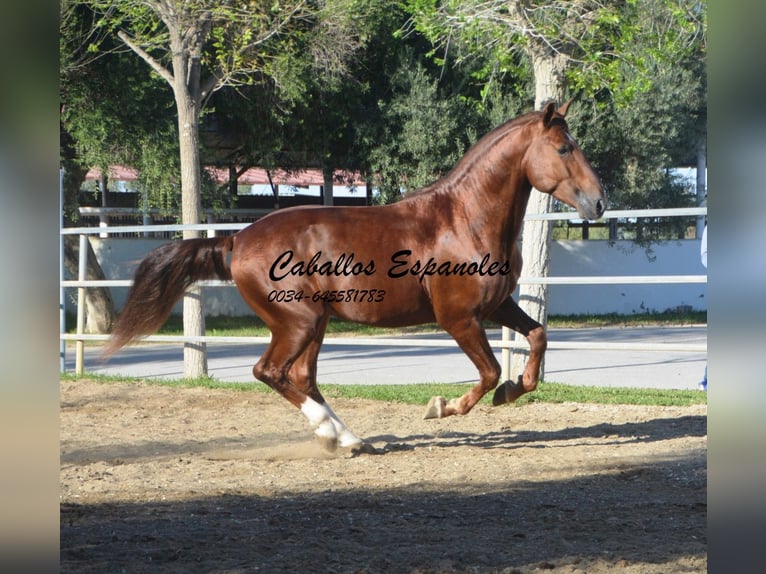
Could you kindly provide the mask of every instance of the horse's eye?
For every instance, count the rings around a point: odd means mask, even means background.
[[[557,151],[559,155],[563,156],[566,155],[571,152],[573,148],[570,144],[563,144],[563,145],[559,147]]]

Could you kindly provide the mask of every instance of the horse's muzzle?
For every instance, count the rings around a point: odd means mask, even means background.
[[[595,205],[596,213],[596,217],[599,218],[605,213],[606,209],[606,200],[604,199],[600,199],[596,201],[596,207]]]
[[[584,218],[584,219],[593,220],[599,219],[605,213],[607,204],[606,200],[603,196],[600,198],[594,200],[584,195],[580,195],[577,204],[577,210],[580,216]]]

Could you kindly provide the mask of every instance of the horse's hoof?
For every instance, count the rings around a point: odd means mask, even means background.
[[[339,443],[338,446],[345,449],[354,449],[359,448],[364,445],[364,441],[349,431],[345,431],[340,433]]]
[[[507,380],[498,386],[495,390],[492,401],[493,406],[497,406],[515,402],[519,397],[528,392],[524,387],[521,374],[518,379],[515,383],[511,380]]]
[[[493,406],[499,406],[508,403],[507,390],[507,386],[511,381],[506,381],[500,385],[496,388],[493,396],[492,401]]]
[[[431,398],[427,406],[426,412],[423,419],[443,418],[446,405],[446,400],[440,396],[436,396]]]

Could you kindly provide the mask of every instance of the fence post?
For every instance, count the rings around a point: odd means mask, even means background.
[[[511,363],[511,349],[503,346],[501,353],[501,383],[510,380],[511,375],[510,371]],[[510,341],[512,332],[510,328],[503,326],[501,330],[502,334],[502,341]]]
[[[88,236],[82,233],[79,237],[78,270],[78,281],[85,281],[87,270]],[[78,287],[77,304],[77,334],[81,336],[84,332],[85,316],[85,287]],[[76,348],[75,373],[78,377],[84,373],[84,342],[81,338],[76,340]]]
[[[59,250],[60,261],[59,276],[60,282],[65,280],[65,267],[64,236],[61,232],[64,226],[64,184],[65,170],[60,168],[59,178],[60,176],[59,187],[60,211]],[[60,284],[59,288],[60,322],[60,334],[66,333],[66,292],[64,287]],[[62,338],[60,341],[60,372],[66,372],[66,341]]]

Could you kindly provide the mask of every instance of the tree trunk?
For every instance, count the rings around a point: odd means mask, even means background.
[[[110,332],[116,317],[115,306],[109,289],[104,287],[86,288],[85,293],[85,332],[93,334],[105,334]],[[79,237],[74,235],[64,235],[64,246],[65,266],[69,275],[76,279],[79,273]],[[86,280],[106,280],[105,276],[89,241],[88,244]]]
[[[544,103],[550,100],[554,100],[561,104],[564,96],[566,61],[565,57],[551,51],[547,45],[534,46],[530,49],[533,65],[536,91],[535,102],[535,109],[541,109]],[[522,255],[523,261],[522,276],[535,277],[548,277],[550,269],[550,254],[553,226],[551,221],[525,221],[522,232]],[[548,285],[532,285],[526,284],[519,287],[519,306],[532,318],[544,326],[547,326],[548,292]],[[526,210],[527,214],[545,213],[551,211],[553,204],[553,197],[533,189]],[[529,354],[526,348],[513,350],[510,374],[511,380],[515,380],[522,373]],[[540,371],[540,379],[544,379],[544,370],[545,364],[543,360]],[[515,338],[523,338],[517,332]]]
[[[182,209],[182,224],[198,224],[201,220],[201,182],[199,140],[199,116],[197,104],[189,93],[185,82],[186,76],[182,71],[186,67],[174,65],[176,81],[174,89],[178,113],[178,121],[180,152]],[[193,286],[186,293],[183,300],[183,314],[184,336],[204,336],[205,330],[203,293],[201,286]],[[207,375],[207,351],[206,344],[202,342],[186,342],[184,346],[184,378],[199,378]],[[183,230],[183,239],[198,238],[201,232],[194,230]]]
[[[110,289],[106,287],[85,289],[85,332],[91,334],[105,334],[110,332],[116,318],[116,311]],[[79,215],[77,211],[79,204],[79,191],[88,171],[70,158],[65,158],[63,162],[65,166],[64,185],[64,217],[67,224],[71,224]],[[71,235],[64,235],[64,264],[69,276],[76,280],[79,273],[79,237]],[[89,240],[86,273],[86,280],[104,280],[105,276]],[[73,147],[65,146],[70,156],[74,155]],[[61,141],[69,141],[68,135],[64,134]]]
[[[322,168],[323,177],[322,200],[323,205],[330,206],[334,205],[334,197],[333,193],[334,189],[334,178],[333,180],[334,171],[332,167],[325,163]]]
[[[147,4],[160,17],[167,27],[172,63],[172,73],[123,32],[118,32],[118,37],[142,58],[169,83],[173,91],[177,110],[180,153],[182,223],[186,225],[201,223],[201,186],[199,114],[206,93],[201,84],[201,69],[204,43],[212,27],[212,12],[208,10],[198,10],[199,6],[189,6],[185,3],[147,0]],[[188,337],[205,336],[203,290],[198,286],[192,286],[184,296],[183,309],[184,335]],[[199,342],[184,344],[184,377],[197,378],[207,375],[206,344]],[[199,230],[184,230],[183,239],[200,237]],[[214,82],[206,89],[212,89]]]

